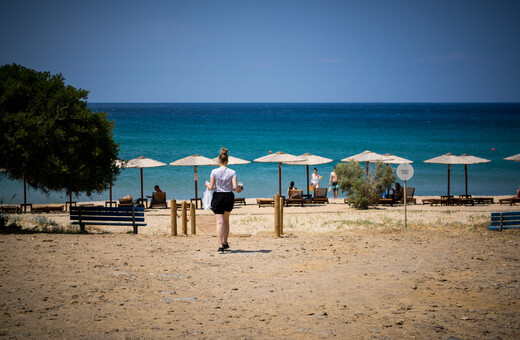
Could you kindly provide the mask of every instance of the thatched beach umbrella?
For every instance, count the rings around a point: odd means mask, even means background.
[[[218,166],[218,162],[203,156],[199,155],[193,155],[178,160],[169,164],[172,166],[194,166],[195,195],[195,204],[198,209],[198,192],[197,188],[198,178],[198,166]]]
[[[462,154],[464,155],[459,156],[467,160],[472,162],[472,164],[476,164],[492,162],[490,160],[466,154]],[[465,176],[465,192],[466,198],[468,195],[468,183],[467,168],[467,164],[464,164]]]
[[[352,161],[359,162],[365,162],[366,172],[366,176],[368,179],[369,174],[369,170],[368,172],[370,162],[376,162],[380,161],[383,162],[391,158],[374,152],[372,152],[367,150],[359,154],[358,154],[345,158],[340,161],[344,162],[348,162]]]
[[[258,158],[254,160],[255,162],[272,163],[278,163],[279,173],[279,194],[281,195],[281,189],[282,167],[282,163],[300,161],[305,160],[302,157],[289,154],[280,151],[275,153],[271,153],[265,156]]]
[[[447,195],[449,198],[450,194],[450,175],[451,165],[456,164],[472,164],[474,163],[464,158],[455,155],[451,153],[447,153],[447,154],[440,156],[424,161],[426,163],[443,164],[447,164],[448,178]]]
[[[311,153],[306,153],[299,156],[300,157],[304,158],[305,159],[301,161],[289,162],[284,162],[284,164],[293,165],[306,165],[307,183],[307,195],[309,195],[309,165],[316,165],[329,163],[333,161],[332,159],[327,158],[310,154]]]
[[[139,157],[126,162],[126,168],[140,168],[141,186],[141,198],[142,202],[144,200],[143,185],[143,168],[148,168],[166,166],[167,164],[151,159],[142,156]]]
[[[519,162],[520,162],[520,154],[518,154],[504,158],[504,160]]]
[[[230,156],[228,156],[228,165],[240,165],[249,164],[252,162],[250,161],[241,159],[236,157]],[[219,158],[217,157],[212,160],[215,161],[218,166],[219,162]]]
[[[388,164],[412,164],[413,162],[413,161],[400,157],[394,155],[389,153],[382,155],[388,158],[382,162]]]

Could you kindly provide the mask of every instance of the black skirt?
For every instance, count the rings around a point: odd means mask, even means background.
[[[224,214],[224,212],[231,212],[234,206],[234,192],[214,192],[211,203],[211,207],[212,211],[216,214]]]

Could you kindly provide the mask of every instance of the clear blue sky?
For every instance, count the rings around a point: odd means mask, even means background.
[[[270,0],[248,1],[191,0],[181,1],[52,1],[0,0],[0,65],[14,63],[39,70],[63,74],[68,84],[90,90],[89,102],[504,102],[520,102],[520,1],[480,0],[339,1]]]

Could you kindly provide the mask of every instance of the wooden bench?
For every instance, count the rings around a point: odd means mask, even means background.
[[[491,215],[491,224],[489,227],[490,230],[496,230],[501,231],[504,229],[520,229],[520,212],[492,212]]]
[[[147,225],[144,221],[144,207],[81,207],[71,207],[70,214],[70,218],[73,222],[71,223],[80,225],[81,232],[85,232],[85,225],[102,225],[133,226],[134,235],[138,233],[138,227]]]

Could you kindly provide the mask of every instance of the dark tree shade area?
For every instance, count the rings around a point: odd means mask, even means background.
[[[88,195],[105,190],[118,174],[119,170],[114,163],[118,155],[119,147],[115,142],[113,136],[114,123],[109,121],[105,113],[93,113],[87,106],[88,91],[65,85],[62,74],[52,75],[48,72],[39,72],[16,64],[0,66],[0,168],[4,168],[11,179],[25,179],[30,186],[47,192],[65,190],[69,193],[77,194],[83,192]]]

